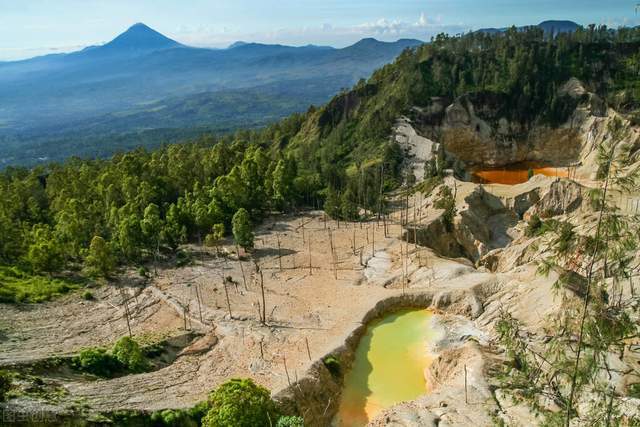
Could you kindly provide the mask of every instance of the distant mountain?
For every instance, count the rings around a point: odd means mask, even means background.
[[[137,23],[108,43],[98,48],[105,51],[107,50],[126,51],[146,52],[179,47],[184,47],[181,44],[165,36],[142,23]]]
[[[228,46],[228,49],[232,49],[241,46],[246,45],[247,43],[243,41],[237,41]]]
[[[580,25],[572,21],[559,21],[549,20],[538,24],[538,27],[542,28],[546,33],[550,34],[554,34],[570,32],[574,32],[582,27]]]
[[[519,30],[522,30],[533,27],[538,27],[542,29],[547,34],[557,35],[557,34],[569,32],[573,32],[582,27],[573,21],[559,20],[549,20],[540,23],[540,24],[532,26],[528,26],[518,27]],[[485,28],[476,31],[479,32],[493,34],[504,32],[509,29],[506,27],[504,28]]]
[[[139,22],[108,43],[71,53],[50,55],[19,61],[0,63],[0,161],[11,164],[16,158],[16,149],[33,141],[40,141],[38,152],[30,154],[31,158],[50,158],[76,154],[55,149],[44,150],[46,137],[73,130],[74,139],[79,137],[77,125],[82,129],[125,132],[150,129],[170,123],[172,127],[199,125],[216,128],[233,126],[264,124],[264,120],[257,120],[253,111],[256,92],[251,88],[270,88],[265,94],[274,98],[273,111],[266,110],[267,100],[261,97],[260,115],[274,119],[327,100],[342,88],[350,87],[361,78],[368,77],[374,70],[391,61],[405,49],[423,43],[417,40],[400,40],[389,44],[368,38],[343,49],[311,45],[298,47],[255,43],[237,42],[225,49],[210,49],[189,47],[167,37]],[[224,114],[224,107],[232,98],[234,118]],[[175,103],[181,99],[193,107],[193,114]],[[254,96],[240,97],[235,94],[251,92]],[[207,123],[208,111],[215,112]],[[154,108],[163,109],[162,113],[153,112]],[[217,100],[217,92],[226,93]],[[169,111],[177,113],[171,117]]]

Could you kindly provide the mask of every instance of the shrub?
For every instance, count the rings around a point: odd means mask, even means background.
[[[302,417],[296,416],[281,416],[276,425],[276,427],[304,427],[304,421]]]
[[[259,427],[272,425],[278,417],[274,402],[270,396],[270,392],[265,388],[255,384],[251,379],[233,379],[223,384],[210,394],[209,399],[210,409],[202,421],[202,427]]]
[[[138,268],[138,272],[139,276],[144,278],[148,278],[148,270],[143,266],[142,266]]]
[[[327,356],[323,361],[323,362],[325,366],[334,377],[339,377],[341,374],[341,366],[339,360],[333,356]]]
[[[12,384],[11,378],[8,372],[4,371],[0,371],[0,402],[1,402],[5,401],[6,397],[6,395],[10,389],[11,387],[11,382]]]
[[[457,213],[455,198],[451,190],[448,186],[444,185],[440,187],[438,195],[438,199],[435,200],[434,205],[435,208],[444,210],[442,217],[445,227],[448,232],[452,232],[454,219]]]
[[[85,300],[89,301],[94,300],[94,295],[89,291],[84,291],[82,295],[82,298]]]
[[[532,237],[537,236],[543,225],[542,221],[538,215],[532,215],[528,222],[527,221],[527,226],[525,230],[525,235],[528,237]]]
[[[179,267],[183,267],[189,265],[192,261],[190,254],[182,250],[181,250],[176,253],[176,266]]]
[[[81,371],[108,378],[124,372],[137,373],[146,371],[150,366],[142,351],[138,343],[130,337],[126,336],[119,339],[114,345],[110,352],[105,349],[99,348],[89,348],[82,350],[73,362],[75,368]]]
[[[185,410],[179,409],[168,409],[155,412],[150,416],[154,426],[181,427],[196,427],[200,425],[200,422],[205,412],[197,413],[195,411],[197,407]]]
[[[126,369],[131,372],[144,372],[148,367],[148,363],[143,354],[138,343],[130,337],[126,336],[119,339],[114,346],[111,353],[114,358]]]
[[[123,367],[116,358],[107,352],[107,350],[99,348],[89,348],[81,351],[79,355],[74,360],[74,364],[79,370],[103,377],[108,377],[112,376],[123,369]]]

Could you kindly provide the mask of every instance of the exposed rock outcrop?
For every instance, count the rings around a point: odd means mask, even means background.
[[[525,220],[529,219],[532,215],[537,215],[541,217],[551,217],[559,215],[571,213],[579,209],[583,206],[583,196],[586,190],[581,185],[573,181],[562,179],[553,182],[542,195],[538,195],[539,200],[528,209],[523,215]],[[542,191],[537,189],[538,194]]]
[[[464,199],[464,205],[457,207],[459,214],[455,219],[452,227],[448,227],[442,217],[438,217],[424,225],[411,225],[407,227],[406,238],[412,241],[415,234],[418,244],[429,247],[441,255],[452,258],[465,257],[475,262],[491,250],[508,245],[512,238],[507,231],[518,222],[518,217],[515,212],[507,208],[500,199],[485,191],[482,187],[478,187]]]
[[[442,143],[447,156],[454,161],[462,162],[467,169],[482,167],[500,167],[515,163],[528,162],[535,162],[557,164],[573,164],[579,159],[583,143],[572,126],[553,129],[549,127],[527,124],[510,119],[510,112],[507,108],[508,103],[504,95],[491,92],[480,92],[459,97],[444,106],[449,100],[442,98],[435,98],[425,107],[413,110],[413,119],[421,134]],[[584,90],[577,80],[567,85],[566,93],[577,94]],[[584,94],[573,100],[577,104],[584,102],[598,103]]]

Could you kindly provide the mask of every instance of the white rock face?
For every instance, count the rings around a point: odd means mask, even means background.
[[[578,98],[586,94],[587,92],[583,85],[579,80],[573,77],[563,85],[562,85],[558,91],[558,95],[563,96],[569,96],[573,98]]]
[[[424,176],[424,169],[425,163],[433,158],[437,149],[437,144],[429,139],[419,135],[413,127],[409,119],[405,117],[403,117],[397,121],[393,131],[394,139],[403,149],[408,155],[409,165],[418,181],[422,180]]]

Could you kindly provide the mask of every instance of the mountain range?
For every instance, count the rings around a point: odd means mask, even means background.
[[[419,40],[403,39],[385,43],[369,37],[342,49],[326,46],[308,45],[299,47],[238,41],[223,49],[198,48],[186,46],[139,22],[105,44],[70,53],[49,55],[0,64],[0,168],[10,165],[28,165],[63,159],[73,155],[84,157],[108,156],[116,151],[131,149],[140,145],[150,147],[191,137],[207,132],[226,132],[241,128],[259,127],[295,112],[305,111],[312,104],[323,104],[342,89],[352,87],[359,79],[369,77],[374,70],[392,61],[404,50],[423,44]],[[576,31],[580,26],[572,21],[546,21],[536,25],[549,34]],[[487,28],[478,31],[494,34],[508,29]]]
[[[153,129],[199,126],[216,129],[227,129],[241,126],[257,126],[326,101],[337,92],[370,75],[372,71],[391,61],[403,50],[421,44],[419,40],[403,39],[390,43],[367,38],[343,49],[311,45],[298,47],[238,42],[225,49],[213,49],[189,47],[167,37],[139,22],[105,45],[88,47],[77,52],[48,55],[20,61],[0,63],[0,143],[0,161],[5,164],[28,164],[39,160],[61,159],[80,150],[83,155],[91,155],[96,133],[103,138],[104,133],[141,132]],[[86,140],[79,146],[78,137]]]

